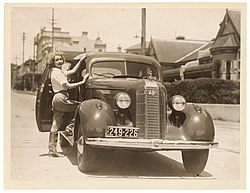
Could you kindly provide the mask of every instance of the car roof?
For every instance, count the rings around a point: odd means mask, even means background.
[[[161,66],[157,60],[155,58],[148,56],[141,55],[128,53],[110,52],[98,52],[94,53],[84,53],[77,56],[73,59],[79,59],[85,56],[87,56],[87,58],[86,60],[90,61],[95,58],[102,58],[119,59],[123,59],[127,61],[141,62],[145,63],[152,64],[160,68]]]

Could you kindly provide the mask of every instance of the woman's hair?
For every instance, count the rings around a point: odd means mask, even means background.
[[[57,51],[51,54],[49,62],[51,67],[54,67],[55,63],[55,56],[61,56],[64,62],[65,62],[65,58],[63,54],[63,53]]]

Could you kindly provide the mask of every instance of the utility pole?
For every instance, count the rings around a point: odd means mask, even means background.
[[[22,38],[23,42],[23,46],[22,59],[22,74],[23,72],[24,59],[25,49],[25,33],[23,33],[23,37]]]
[[[33,67],[32,80],[32,89],[33,93],[35,90],[34,86],[36,85],[34,85],[35,79],[35,47],[36,43],[34,40],[33,49]]]
[[[18,63],[18,59],[20,58],[16,55],[14,58],[16,66]]]
[[[54,50],[54,23],[55,25],[54,20],[54,8],[52,8],[52,47],[51,45],[52,49],[51,47],[52,53]]]
[[[142,23],[141,38],[141,47],[142,55],[146,55],[146,8],[142,8]]]

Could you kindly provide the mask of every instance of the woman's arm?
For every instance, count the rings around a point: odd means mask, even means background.
[[[80,59],[74,67],[73,69],[65,71],[64,69],[63,73],[66,75],[64,76],[68,76],[74,74],[80,66],[82,62],[87,56],[86,54],[85,56]]]
[[[85,84],[85,83],[88,78],[90,74],[88,73],[84,75],[83,80],[75,83],[71,83],[67,82],[62,85],[65,89],[72,89],[80,86],[84,84]]]

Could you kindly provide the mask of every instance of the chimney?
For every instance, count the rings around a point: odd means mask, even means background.
[[[82,32],[82,36],[88,36],[88,32],[84,31]]]
[[[85,52],[87,52],[89,48],[88,45],[88,36],[87,38],[88,32],[84,31],[82,31],[82,34],[80,38],[79,45],[79,50],[81,50]]]
[[[177,35],[176,40],[185,40],[185,37],[183,36],[178,36]]]

